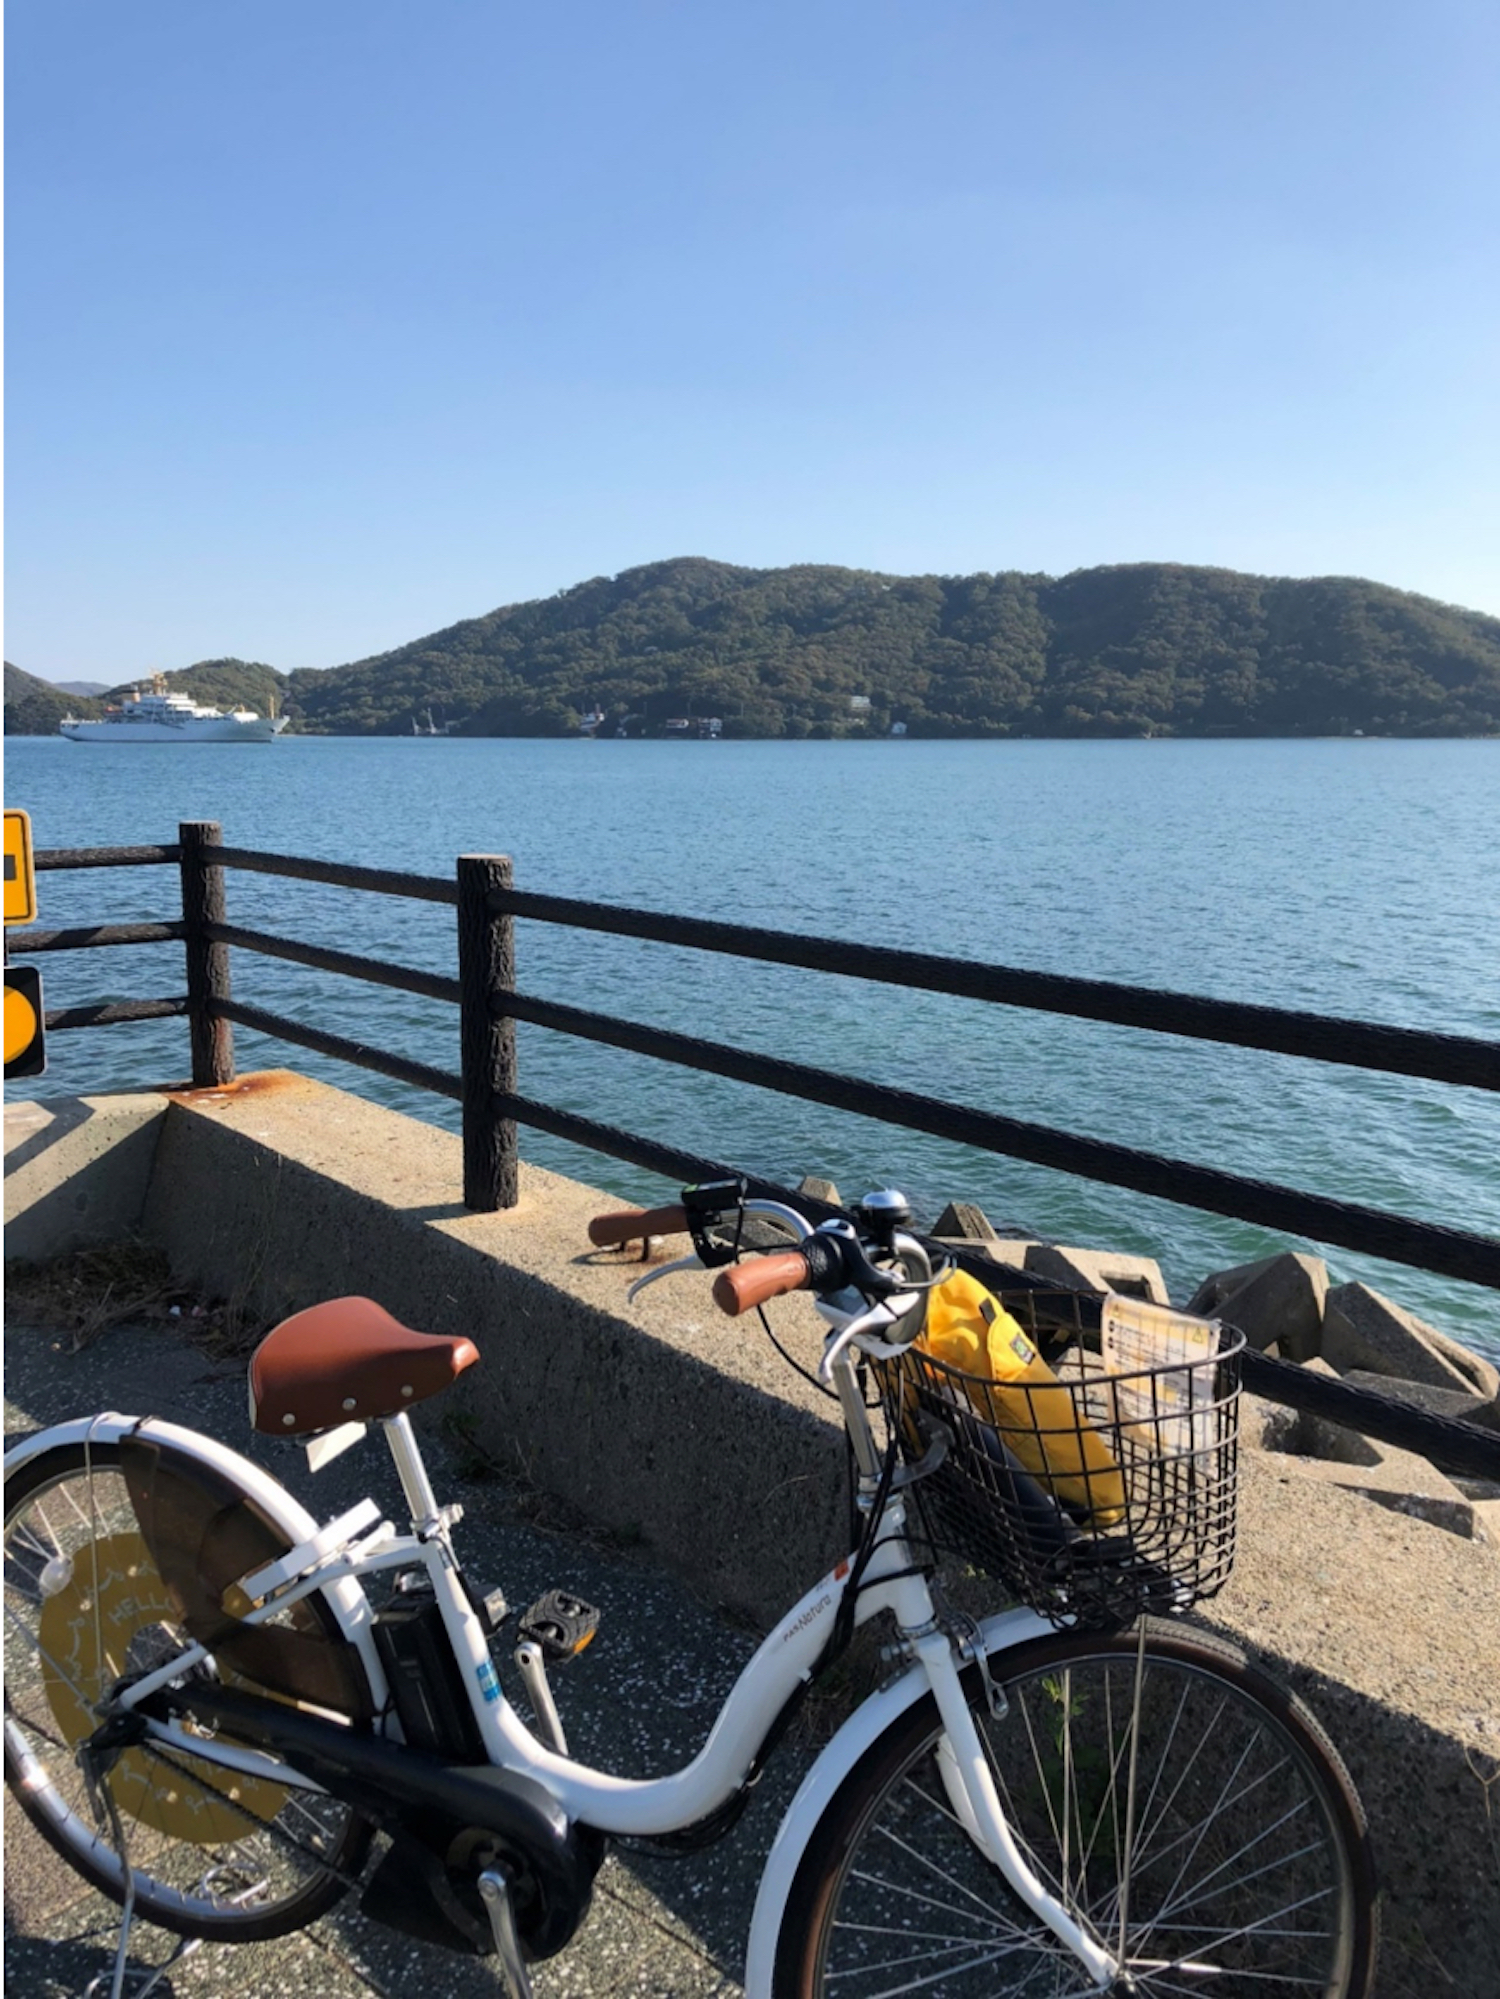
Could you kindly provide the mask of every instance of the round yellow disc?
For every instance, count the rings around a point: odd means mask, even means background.
[[[154,1626],[172,1629],[176,1613],[168,1592],[138,1532],[97,1537],[77,1550],[69,1579],[43,1602],[39,1632],[44,1680],[59,1733],[71,1747],[99,1725],[91,1705],[129,1666],[150,1663],[129,1658],[133,1638],[148,1644]],[[186,1754],[175,1754],[171,1763],[135,1747],[117,1760],[108,1779],[120,1810],[172,1838],[207,1846],[233,1843],[248,1832],[247,1814],[266,1822],[274,1818],[287,1798],[283,1787],[217,1767]]]
[[[4,1058],[7,1065],[19,1058],[34,1042],[40,1025],[35,1008],[20,990],[7,986],[5,990],[4,1033]]]

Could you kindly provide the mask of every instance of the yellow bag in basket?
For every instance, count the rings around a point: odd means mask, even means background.
[[[929,1294],[924,1328],[916,1344],[944,1364],[990,1383],[993,1413],[976,1387],[965,1386],[978,1414],[988,1423],[994,1413],[998,1433],[1017,1460],[1066,1506],[1092,1515],[1095,1526],[1110,1528],[1124,1516],[1125,1489],[1119,1466],[1096,1429],[1083,1418],[1073,1396],[1039,1354],[1024,1330],[981,1283],[957,1269]]]

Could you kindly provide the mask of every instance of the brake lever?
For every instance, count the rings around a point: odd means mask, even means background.
[[[888,1299],[882,1300],[853,1320],[827,1342],[818,1369],[818,1377],[826,1384],[831,1384],[835,1363],[849,1346],[857,1341],[865,1343],[863,1351],[877,1358],[894,1358],[905,1352],[911,1344],[911,1339],[895,1343],[870,1340],[870,1334],[878,1324],[898,1324],[919,1302],[918,1293],[899,1293]]]
[[[662,1278],[687,1269],[703,1269],[707,1267],[696,1252],[691,1252],[686,1255],[656,1268],[635,1280],[627,1291],[627,1302],[633,1301],[644,1288]]]

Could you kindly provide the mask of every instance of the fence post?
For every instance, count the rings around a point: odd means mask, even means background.
[[[205,925],[226,922],[224,870],[211,859],[213,849],[222,844],[221,826],[216,822],[184,822],[179,825],[180,868],[185,941],[193,1088],[222,1086],[234,1080],[233,1031],[230,1021],[211,1016],[210,1002],[230,999],[229,947],[209,940]]]
[[[487,905],[490,891],[512,887],[512,863],[509,857],[468,855],[457,859],[461,1069],[463,1085],[463,1121],[464,1203],[469,1209],[488,1212],[518,1204],[517,1130],[514,1120],[496,1116],[496,1093],[514,1094],[517,1082],[514,1018],[494,1012],[493,997],[515,990],[514,921],[508,913],[493,914]]]

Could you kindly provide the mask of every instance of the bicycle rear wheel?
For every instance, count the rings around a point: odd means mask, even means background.
[[[107,1805],[90,1797],[74,1749],[98,1725],[94,1705],[119,1676],[163,1664],[186,1643],[179,1607],[150,1553],[114,1445],[59,1445],[23,1466],[5,1482],[5,1778],[27,1819],[79,1874],[118,1903],[125,1899],[126,1871]],[[259,1941],[304,1927],[342,1894],[362,1862],[370,1829],[349,1807],[317,1793],[235,1775],[203,1760],[143,1742],[125,1752],[108,1777],[141,1917],[182,1935],[227,1942]],[[335,1635],[326,1605],[311,1597],[290,1616]]]
[[[1340,1758],[1308,1710],[1226,1644],[1154,1625],[1144,1635],[1048,1637],[992,1658],[1010,1709],[993,1720],[973,1672],[969,1696],[1004,1808],[1036,1872],[1079,1922],[1125,1962],[1136,1998],[1365,1999],[1373,1981],[1377,1928],[1375,1884],[1362,1812]],[[814,1832],[789,1896],[776,1962],[776,1999],[880,1999],[920,1990],[928,1998],[1080,1999],[1095,1989],[1080,1965],[1011,1890],[957,1822],[937,1762],[942,1733],[930,1695],[894,1723],[849,1773]]]

